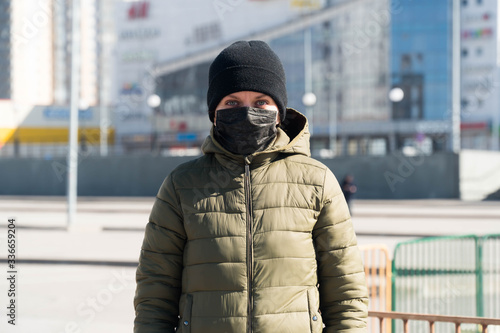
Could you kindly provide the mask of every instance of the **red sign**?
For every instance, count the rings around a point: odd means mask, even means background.
[[[149,2],[147,1],[139,1],[141,2],[136,2],[131,5],[128,11],[128,18],[131,20],[137,19],[146,18],[148,17],[149,9]]]
[[[488,126],[486,122],[473,122],[471,123],[461,123],[461,130],[483,130],[487,129]]]

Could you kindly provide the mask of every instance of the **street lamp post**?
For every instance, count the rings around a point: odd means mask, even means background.
[[[303,95],[302,99],[302,103],[306,106],[306,112],[308,116],[310,125],[309,127],[309,131],[312,138],[313,130],[313,106],[316,104],[317,98],[315,94],[311,92],[307,92]]]
[[[151,132],[152,130],[151,137],[151,147],[152,151],[154,151],[156,147],[157,141],[157,134],[156,125],[154,119],[155,112],[151,112]],[[161,105],[161,98],[156,94],[152,94],[147,98],[146,102],[149,107],[153,110]]]
[[[312,91],[312,49],[311,32],[311,28],[309,27],[304,30],[304,77],[305,93],[302,98],[302,102],[306,107],[306,113],[310,123],[309,129],[312,140],[313,130],[313,107],[316,103],[317,99],[315,94]]]
[[[74,225],[76,216],[77,190],[78,155],[78,127],[80,83],[80,0],[73,0],[72,9],[72,31],[71,54],[71,96],[70,119],[69,137],[68,162],[68,174],[67,178],[68,184],[67,194],[68,224],[68,228]]]
[[[149,96],[147,100],[147,103],[150,108],[157,108],[161,103],[161,99],[157,94],[153,94]]]
[[[404,90],[399,87],[393,87],[389,92],[388,96],[389,100],[393,103],[397,103],[402,101],[404,98]],[[388,138],[389,142],[389,151],[392,152],[396,150],[396,136],[394,132],[393,132],[391,133],[390,133]],[[394,104],[392,107],[394,108]]]
[[[404,96],[404,92],[401,88],[397,87],[395,87],[391,89],[389,93],[389,98],[391,102],[399,102],[403,100]]]

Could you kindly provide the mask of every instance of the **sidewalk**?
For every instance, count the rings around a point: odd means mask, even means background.
[[[131,265],[137,261],[145,227],[155,198],[82,197],[78,198],[76,223],[68,228],[67,221],[66,202],[64,197],[0,197],[0,226],[5,227],[8,219],[13,216],[16,220],[19,246],[18,251],[20,260],[56,260],[119,263]],[[462,234],[477,234],[500,233],[500,202],[463,202],[456,200],[406,200],[398,201],[356,200],[353,205],[353,221],[360,244],[373,243],[389,243],[391,249],[395,240],[426,236]],[[6,233],[0,227],[0,241],[6,237]]]
[[[8,268],[6,259],[7,220],[12,217],[16,219],[17,265],[18,270],[16,292],[17,311],[16,326],[7,324],[8,317],[4,315],[0,323],[0,332],[15,333],[35,332],[40,333],[65,333],[69,332],[90,333],[132,332],[134,316],[133,301],[135,290],[135,271],[143,237],[143,233],[154,198],[79,198],[78,205],[77,222],[67,230],[65,197],[0,197],[0,268],[5,275]],[[353,203],[353,221],[360,244],[386,244],[391,251],[397,243],[419,236],[477,233],[500,233],[500,203],[493,202],[466,203],[453,200],[377,201],[359,200]],[[3,277],[0,281],[0,306],[9,305],[7,280]]]

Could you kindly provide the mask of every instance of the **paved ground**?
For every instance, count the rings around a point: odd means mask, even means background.
[[[79,198],[77,220],[68,230],[66,220],[66,203],[64,198],[54,197],[0,197],[0,273],[0,307],[5,313],[0,316],[0,332],[74,333],[131,332],[134,313],[132,303],[135,286],[134,275],[145,224],[154,198]],[[353,220],[360,244],[385,244],[392,251],[397,243],[418,237],[435,235],[500,233],[500,202],[462,202],[454,200],[368,201],[354,201]],[[16,326],[7,324],[8,289],[7,272],[7,223],[9,218],[16,218],[17,258],[24,260],[16,265]]]

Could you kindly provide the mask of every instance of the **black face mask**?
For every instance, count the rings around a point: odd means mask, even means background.
[[[276,120],[277,118],[277,111],[250,107],[240,107],[236,108],[224,109],[216,111],[216,125],[214,128],[214,137],[223,147],[233,154],[242,155],[248,155],[263,150],[269,146],[275,138],[277,134]]]

